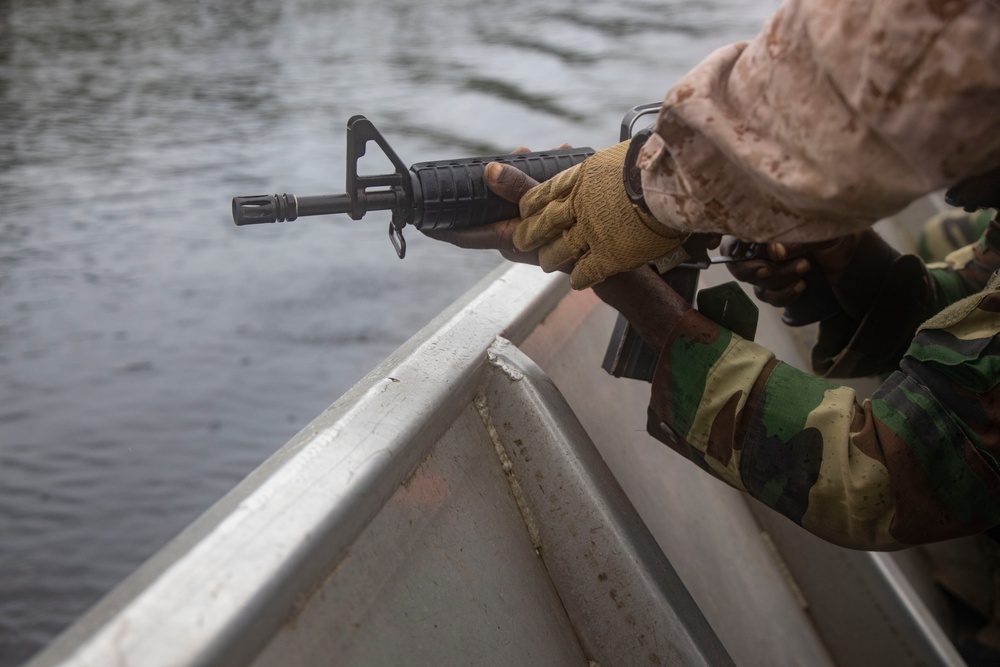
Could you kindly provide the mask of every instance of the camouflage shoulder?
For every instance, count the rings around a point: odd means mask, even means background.
[[[996,271],[991,278],[984,289],[980,292],[969,296],[953,304],[925,322],[918,328],[918,332],[930,329],[951,329],[966,320],[977,310],[982,310],[988,313],[996,313],[996,303],[1000,297],[1000,271]]]

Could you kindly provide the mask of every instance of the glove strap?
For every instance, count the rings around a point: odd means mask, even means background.
[[[629,145],[624,162],[623,171],[623,180],[626,193],[631,203],[647,215],[652,215],[644,200],[641,175],[641,170],[637,165],[639,153],[653,132],[648,128],[635,133]]]

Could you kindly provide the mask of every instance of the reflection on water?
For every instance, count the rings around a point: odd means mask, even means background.
[[[228,216],[231,196],[259,191],[319,194],[343,189],[344,123],[354,113],[368,114],[407,162],[562,143],[603,147],[616,141],[618,121],[629,106],[659,99],[671,81],[718,45],[754,34],[774,4],[722,0],[505,2],[366,0],[172,0],[0,0],[0,471],[0,667],[20,664],[290,437],[380,360],[499,261],[492,253],[461,252],[411,234],[408,260],[399,263],[384,233],[388,218],[307,220],[287,225],[235,229]]]

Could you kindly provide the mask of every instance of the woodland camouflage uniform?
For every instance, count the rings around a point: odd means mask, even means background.
[[[841,375],[892,370],[871,398],[860,402],[852,389],[800,371],[775,359],[772,352],[719,326],[694,311],[686,315],[663,350],[653,383],[650,432],[728,483],[747,492],[825,540],[853,548],[892,549],[980,532],[1000,523],[1000,276],[1000,223],[994,222],[978,242],[951,254],[944,263],[925,265],[913,256],[900,256],[886,271],[882,289],[869,310],[853,328],[839,324],[822,331],[816,349],[844,347],[826,367]],[[902,357],[870,356],[863,350],[874,349],[879,356],[902,340],[910,341]],[[908,313],[891,328],[885,326],[885,312]]]

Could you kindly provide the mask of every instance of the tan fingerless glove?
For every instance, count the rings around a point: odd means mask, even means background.
[[[571,284],[574,289],[587,288],[616,273],[633,269],[662,257],[677,248],[687,235],[667,228],[629,199],[624,187],[623,170],[629,142],[623,142],[595,154],[578,165],[529,190],[520,200],[521,221],[514,234],[515,247],[523,252],[538,249],[541,267],[548,272],[564,269],[572,265]]]

